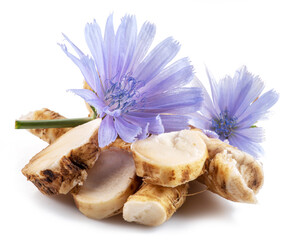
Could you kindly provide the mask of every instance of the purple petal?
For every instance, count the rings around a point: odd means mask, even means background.
[[[201,88],[203,92],[203,96],[204,100],[203,104],[200,110],[200,111],[205,117],[210,118],[208,119],[215,117],[213,116],[217,116],[217,113],[214,107],[213,101],[212,101],[210,96],[208,93],[208,92],[200,80],[195,76],[194,76],[193,80],[191,83],[191,87],[196,87]]]
[[[147,138],[149,136],[149,132],[148,128],[149,130],[149,125],[151,124],[147,123],[142,129],[142,132],[137,136],[137,140],[138,138],[139,140]]]
[[[66,41],[68,41],[68,42],[72,47],[78,55],[80,58],[86,55],[71,41],[63,32],[62,34]]]
[[[130,112],[125,115],[125,119],[132,123],[142,127],[142,128],[146,127],[147,123],[149,123],[148,129],[149,133],[156,134],[160,134],[164,132],[164,127],[162,123],[162,121],[159,115],[147,113],[139,112]]]
[[[105,71],[105,77],[106,79],[110,79],[114,76],[115,72],[113,70],[113,64],[112,60],[113,58],[113,54],[115,42],[115,35],[113,21],[113,16],[112,14],[108,17],[105,28],[104,41],[104,47]]]
[[[238,119],[238,121],[241,127],[249,127],[256,123],[258,121],[265,118],[270,108],[277,102],[279,98],[279,94],[274,91],[275,90],[271,90],[265,93],[250,106]]]
[[[103,50],[103,41],[100,28],[96,21],[94,19],[93,23],[90,23],[86,24],[85,29],[85,38],[88,46],[95,61],[96,66],[101,79],[105,79],[104,55]]]
[[[136,79],[141,79],[141,80],[144,86],[148,81],[149,81],[159,74],[164,67],[175,57],[178,52],[180,48],[180,45],[170,37],[169,37],[157,45],[148,55],[142,62],[137,69],[136,69],[134,74]]]
[[[153,41],[156,32],[156,28],[155,25],[148,22],[147,22],[145,23],[144,23],[141,29],[137,38],[137,42],[136,44],[134,56],[132,61],[131,62],[131,69],[128,71],[134,72],[135,68],[136,70],[138,66],[146,54]]]
[[[182,115],[160,115],[162,121],[163,127],[164,125],[165,132],[178,131],[186,129],[189,129],[189,123],[190,117]]]
[[[198,111],[202,104],[203,99],[202,94],[202,90],[199,88],[180,88],[180,89],[160,94],[152,96],[145,98],[145,102],[141,110],[145,112],[164,113],[168,113],[185,114],[192,113]]]
[[[190,119],[189,124],[197,128],[202,129],[210,129],[212,124],[212,123],[211,119],[208,118],[204,115],[199,112],[195,112],[197,113],[191,113],[190,115]]]
[[[191,81],[193,77],[193,68],[191,65],[183,66],[184,65],[184,61],[178,61],[165,69],[145,86],[145,91],[146,96],[154,95],[179,88],[185,85]]]
[[[258,157],[260,157],[264,153],[263,149],[259,143],[255,142],[254,142],[247,136],[242,135],[238,134],[233,134],[235,135],[231,135],[228,139],[230,143],[230,145],[232,145],[239,148],[241,150],[248,153],[257,158]]]
[[[93,59],[89,58],[88,56],[82,55],[80,59],[79,59],[70,53],[68,51],[66,46],[64,45],[60,45],[65,54],[78,66],[81,71],[83,76],[84,76],[85,80],[92,89],[97,93],[101,99],[103,95],[103,91],[101,87],[100,81]]]
[[[104,102],[99,98],[98,97],[95,93],[87,89],[69,89],[69,91],[70,91],[77,95],[81,97],[88,103],[92,106],[96,108],[98,115],[101,115],[103,110],[106,106]]]
[[[216,132],[209,130],[202,129],[203,133],[208,137],[210,138],[214,138],[218,139],[219,137],[219,136]],[[226,140],[228,141],[227,138]]]
[[[234,105],[234,95],[238,92],[235,90],[236,82],[230,76],[226,76],[225,78],[219,81],[218,86],[219,99],[218,100],[219,109],[224,112],[227,108],[229,113],[232,108],[233,103]]]
[[[235,115],[238,117],[246,110],[255,99],[259,97],[264,88],[264,82],[258,77],[260,76],[254,76],[250,73],[247,71],[245,66],[244,66],[239,70],[238,70],[233,78],[236,84],[236,87],[233,95],[237,95],[234,99],[232,105],[233,103],[233,109],[229,112],[233,115]]]
[[[98,139],[99,147],[103,147],[107,146],[113,142],[114,142],[117,137],[117,133],[114,126],[114,122],[112,117],[108,115],[106,115],[106,117],[102,120],[98,133]]]
[[[122,19],[121,26],[120,26],[122,29],[120,37],[120,53],[118,61],[118,66],[119,78],[123,75],[127,74],[127,70],[130,65],[133,56],[137,38],[137,28],[135,16],[129,16],[127,15]]]
[[[236,135],[238,134],[247,138],[251,141],[254,142],[259,143],[264,141],[265,140],[264,133],[264,129],[260,127],[251,127],[253,128],[236,129],[235,133]]]
[[[216,81],[206,67],[206,71],[209,81],[209,82],[211,89],[212,98],[214,109],[218,116],[221,112],[221,109],[219,107],[219,89],[218,85]]]
[[[115,117],[115,128],[120,137],[126,142],[128,142],[130,143],[136,140],[137,136],[142,133],[142,128],[134,124],[130,123],[121,117],[117,117],[116,119]]]

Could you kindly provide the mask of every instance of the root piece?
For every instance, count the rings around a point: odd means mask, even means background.
[[[208,155],[206,146],[204,142],[200,137],[198,131],[184,130],[183,131],[166,133],[158,135],[154,135],[146,139],[137,141],[130,146],[133,153],[136,169],[136,174],[141,177],[143,177],[145,182],[168,187],[174,187],[185,183],[195,179],[203,173],[203,167]]]
[[[145,225],[152,226],[156,226],[160,225],[169,219],[178,208],[180,208],[185,201],[188,189],[188,184],[181,185],[175,188],[165,187],[149,184],[144,183],[140,190],[138,190],[135,194],[130,196],[124,206],[123,211],[123,217],[126,221],[130,222],[134,222]]]
[[[58,138],[64,134],[72,128],[50,128],[48,129],[28,129],[29,132],[50,144],[52,143]],[[41,110],[37,110],[33,112],[31,112],[26,115],[21,117],[22,120],[42,120],[61,119],[66,119],[58,113],[50,110],[46,108],[42,108]]]
[[[81,185],[87,176],[86,170],[92,167],[97,159],[99,154],[98,139],[98,129],[102,119],[96,119],[85,124],[75,127],[63,135],[32,158],[28,164],[22,169],[22,173],[26,176],[28,180],[32,181],[41,192],[48,195],[59,194],[67,194],[71,189],[77,185]]]
[[[203,181],[208,187],[212,191],[229,200],[237,202],[256,203],[256,199],[255,194],[247,185],[236,165],[236,161],[233,159],[231,154],[228,154],[226,150],[221,153],[216,154],[214,158],[208,163],[207,169],[207,173],[203,177]]]
[[[88,217],[96,219],[103,219],[120,213],[124,204],[129,196],[134,193],[139,184],[138,180],[135,173],[135,168],[132,154],[126,151],[115,148],[112,148],[102,152],[94,166],[88,173],[88,178],[80,189],[79,192],[73,195],[76,205],[81,212]]]
[[[209,154],[209,160],[206,161],[205,167],[206,173],[198,179],[202,182],[212,191],[222,196],[223,197],[233,201],[242,202],[255,203],[256,201],[255,194],[257,194],[263,184],[264,178],[262,164],[250,155],[218,139],[209,138],[201,132],[197,131],[206,143]],[[227,183],[229,183],[229,187],[227,187]],[[231,183],[234,183],[231,188]]]

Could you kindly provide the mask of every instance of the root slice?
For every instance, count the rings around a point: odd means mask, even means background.
[[[203,167],[208,155],[207,149],[205,143],[200,137],[198,131],[184,130],[183,131],[166,133],[158,135],[154,135],[146,139],[137,141],[130,146],[133,153],[136,169],[136,173],[138,176],[143,177],[144,182],[167,187],[175,187],[195,179],[203,173]]]
[[[130,196],[124,206],[123,211],[123,217],[126,221],[130,222],[134,222],[145,225],[152,226],[156,226],[160,225],[169,219],[174,213],[178,208],[180,208],[185,201],[188,189],[188,184],[181,185],[177,187],[173,188],[168,187],[164,187],[145,183],[135,194]]]
[[[22,173],[26,176],[28,180],[32,181],[41,192],[48,195],[59,194],[66,194],[74,187],[83,183],[87,176],[87,170],[93,166],[99,155],[100,151],[98,145],[98,129],[101,123],[101,119],[97,119],[74,128],[63,135],[47,147],[33,157],[27,165],[22,169]]]
[[[77,193],[72,194],[76,204],[76,205],[81,212],[88,217],[96,219],[102,219],[121,213],[124,204],[129,196],[134,193],[139,184],[139,181],[136,176],[134,162],[131,153],[117,148],[112,148],[102,152],[99,157],[93,168],[89,170],[87,179]]]

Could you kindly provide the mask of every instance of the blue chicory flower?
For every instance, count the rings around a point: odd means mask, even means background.
[[[203,88],[204,96],[204,103],[200,111],[192,115],[191,124],[196,127],[208,131],[213,131],[212,136],[216,136],[223,141],[227,141],[232,145],[258,158],[264,152],[260,144],[264,139],[264,135],[263,128],[255,126],[256,122],[263,119],[267,116],[268,111],[278,100],[279,96],[273,89],[261,95],[264,88],[264,82],[257,76],[255,76],[248,72],[245,66],[244,66],[236,72],[233,78],[228,75],[217,83],[208,71],[207,72],[211,89],[211,98],[200,81],[197,78],[196,86]]]
[[[152,43],[156,30],[155,25],[148,22],[144,23],[138,34],[135,16],[124,16],[116,32],[113,25],[113,18],[111,14],[107,20],[103,38],[99,25],[95,21],[86,25],[85,30],[85,37],[92,56],[86,55],[64,35],[65,39],[73,48],[77,56],[68,52],[67,48],[64,44],[60,44],[63,51],[80,69],[86,81],[93,91],[86,89],[72,89],[71,91],[79,96],[96,109],[99,117],[103,118],[98,134],[99,146],[103,147],[108,145],[114,141],[118,135],[126,142],[132,142],[138,139],[146,138],[150,134],[159,134],[165,132],[181,130],[188,128],[189,118],[187,114],[195,112],[201,107],[203,99],[202,89],[185,87],[193,78],[193,69],[187,58],[183,58],[167,66],[170,61],[177,55],[181,45],[170,37],[161,42],[147,55],[148,50]]]

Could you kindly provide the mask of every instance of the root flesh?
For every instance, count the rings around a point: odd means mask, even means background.
[[[149,184],[144,183],[144,184],[135,194],[130,196],[124,206],[123,211],[123,217],[126,221],[130,222],[134,222],[145,225],[152,226],[156,226],[160,225],[169,219],[174,213],[178,208],[180,208],[185,201],[188,188],[188,184],[181,185],[175,188],[165,187]]]
[[[102,152],[99,157],[93,168],[89,170],[87,179],[77,193],[72,194],[76,204],[76,205],[81,212],[88,217],[96,219],[102,219],[121,213],[124,204],[129,196],[134,193],[139,184],[139,181],[136,176],[134,162],[132,156],[132,154],[126,151],[115,148],[111,148]]]

